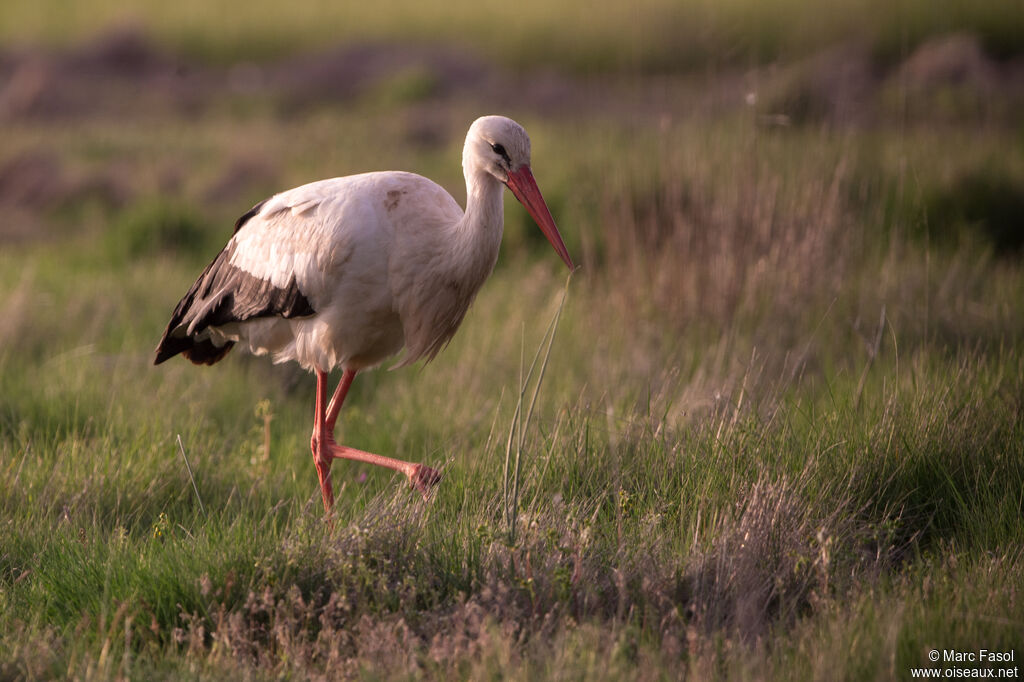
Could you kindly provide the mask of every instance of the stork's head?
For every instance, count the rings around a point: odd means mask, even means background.
[[[533,177],[530,166],[530,140],[524,128],[509,118],[491,115],[479,118],[472,124],[467,135],[463,155],[463,165],[468,177],[476,169],[481,169],[507,186],[528,211],[556,251],[571,270],[574,266],[549,210]]]

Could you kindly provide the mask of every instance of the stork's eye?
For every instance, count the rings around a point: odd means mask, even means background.
[[[491,145],[493,151],[497,154],[502,157],[507,161],[509,157],[503,145],[496,143]]]

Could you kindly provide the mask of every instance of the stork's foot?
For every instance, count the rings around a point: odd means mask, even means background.
[[[411,485],[423,495],[424,499],[428,499],[436,485],[440,482],[442,475],[439,471],[431,467],[417,463],[409,476]]]

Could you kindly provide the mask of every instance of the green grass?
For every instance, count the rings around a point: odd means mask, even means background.
[[[175,361],[152,367],[152,350],[176,301],[229,234],[235,217],[275,188],[370,168],[406,168],[434,177],[461,199],[458,134],[427,145],[410,142],[409,121],[439,102],[429,73],[395,73],[345,105],[290,111],[229,96],[192,117],[165,110],[123,120],[10,118],[1,161],[42,159],[59,198],[8,212],[9,220],[33,220],[40,234],[0,247],[0,679],[328,678],[901,680],[934,649],[1022,651],[1024,562],[1024,269],[1013,229],[1024,179],[1019,129],[995,121],[979,127],[969,114],[877,118],[872,126],[839,127],[813,119],[766,127],[751,110],[659,117],[611,108],[579,116],[543,115],[526,103],[513,113],[532,133],[535,172],[581,271],[571,280],[530,427],[523,431],[518,494],[511,505],[502,475],[524,374],[561,300],[565,273],[522,209],[509,199],[502,259],[449,348],[427,367],[360,374],[339,423],[342,443],[444,467],[445,479],[428,503],[389,472],[343,461],[335,465],[336,522],[326,525],[308,446],[314,383],[304,372],[235,353],[212,369]],[[139,9],[166,41],[229,58],[249,35],[287,49],[312,12],[362,12],[302,4],[291,17],[270,6],[225,23],[213,6]],[[735,28],[766,53],[800,51],[834,38],[843,11],[814,39],[794,5],[761,32]],[[117,8],[97,2],[85,23],[73,23],[78,8],[47,24],[27,5],[5,6],[0,16],[20,18],[25,38],[70,41],[103,25]],[[610,40],[615,12],[588,25],[556,57],[575,69]],[[460,131],[486,104],[464,94],[434,110],[440,128]],[[517,19],[520,37],[575,11],[526,3]],[[215,193],[243,162],[262,169],[226,198]],[[373,13],[365,34],[406,35]],[[501,58],[518,59],[511,35],[489,46]],[[661,60],[655,44],[632,64],[642,70]],[[863,30],[883,42],[882,17],[868,16]],[[313,44],[333,41],[326,19],[308,38]],[[635,73],[636,92],[666,87]],[[744,2],[714,9],[727,25]],[[926,26],[922,9],[901,8]]]

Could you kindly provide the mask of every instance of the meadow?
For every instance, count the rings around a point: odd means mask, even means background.
[[[807,3],[600,3],[451,4],[447,19],[400,0],[371,9],[324,2],[256,3],[240,17],[213,3],[139,3],[131,16],[107,0],[78,3],[13,3],[0,8],[0,296],[0,679],[581,679],[906,680],[933,650],[1024,652],[1024,129],[1024,14],[1016,4],[834,1],[809,14]],[[326,524],[309,447],[314,380],[300,370],[236,352],[209,369],[177,360],[153,368],[152,351],[176,302],[229,236],[235,219],[269,193],[315,179],[375,169],[409,169],[437,180],[462,202],[461,145],[468,123],[484,113],[507,113],[531,132],[534,172],[580,270],[570,278],[524,210],[508,196],[502,257],[453,341],[430,365],[360,374],[339,421],[339,441],[443,468],[444,480],[427,501],[388,471],[337,461],[333,522]]]

